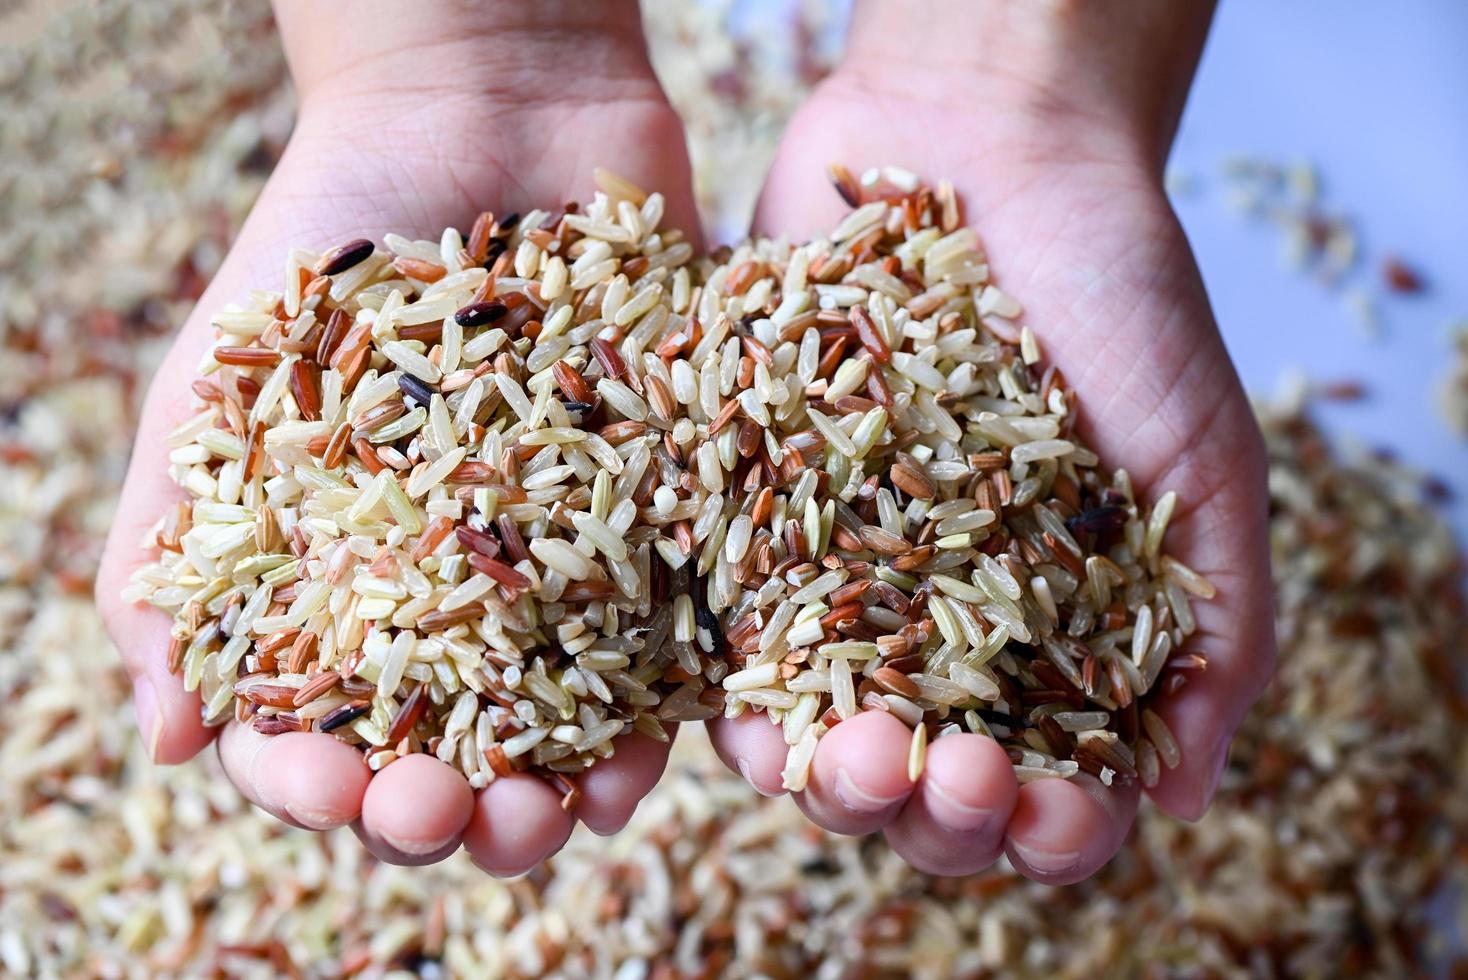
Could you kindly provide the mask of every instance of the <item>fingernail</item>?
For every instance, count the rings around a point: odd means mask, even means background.
[[[1215,797],[1223,774],[1226,768],[1232,743],[1234,732],[1230,731],[1224,737],[1214,750],[1212,767],[1204,786],[1201,801],[1203,810],[1207,811]]]
[[[1029,868],[1043,874],[1056,875],[1067,873],[1079,866],[1081,857],[1080,851],[1054,852],[1028,846],[1011,839],[1010,846]]]
[[[779,790],[771,791],[760,785],[752,775],[752,768],[746,759],[740,758],[736,760],[736,767],[741,776],[756,792],[765,797],[772,798],[783,794]]]
[[[156,761],[158,746],[164,727],[156,689],[150,679],[140,676],[133,682],[133,698],[138,728],[144,745],[150,759]]]
[[[847,809],[855,813],[867,814],[879,812],[900,802],[908,794],[904,792],[890,797],[886,797],[872,793],[858,785],[854,779],[844,767],[837,770],[834,782],[834,793],[840,803]]]
[[[337,828],[350,821],[342,819],[340,815],[297,804],[286,804],[282,807],[288,815],[306,828],[314,830],[328,830]]]
[[[974,831],[993,821],[997,814],[994,809],[972,806],[961,801],[948,793],[938,781],[924,782],[924,791],[927,796],[926,802],[929,810],[937,821],[947,828],[959,831]]]
[[[457,841],[459,835],[432,842],[419,840],[402,840],[391,834],[383,833],[379,835],[383,842],[402,854],[418,857],[433,854],[446,848]]]

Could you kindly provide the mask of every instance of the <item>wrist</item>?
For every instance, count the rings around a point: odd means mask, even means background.
[[[1000,113],[1025,116],[1032,123],[1055,127],[1057,140],[1102,143],[1113,153],[1130,151],[1151,167],[1159,168],[1168,151],[1211,18],[1213,0],[1040,0],[1019,3],[1006,0],[927,0],[915,4],[884,0],[858,0],[853,11],[846,57],[837,71],[873,91],[893,92],[984,116]]]
[[[430,99],[458,93],[492,97],[517,106],[560,98],[594,80],[593,98],[618,94],[607,86],[641,85],[654,77],[646,55],[636,0],[538,0],[532,4],[514,0],[426,0],[409,4],[394,0],[354,0],[350,3],[293,3],[277,2],[276,14],[303,116],[319,103],[350,103],[382,96]]]

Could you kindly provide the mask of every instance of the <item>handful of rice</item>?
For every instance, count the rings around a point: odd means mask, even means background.
[[[1148,695],[1180,685],[1207,662],[1184,646],[1195,625],[1189,597],[1212,597],[1211,583],[1161,551],[1176,496],[1166,492],[1149,513],[1140,508],[1125,470],[1108,475],[1072,432],[1074,397],[1057,369],[1045,366],[1018,302],[992,283],[978,236],[962,224],[951,184],[931,190],[897,167],[854,178],[834,166],[831,180],[853,210],[826,238],[793,248],[779,241],[743,245],[705,279],[698,317],[726,327],[719,364],[699,361],[701,407],[718,421],[719,397],[736,397],[743,420],[718,432],[700,456],[716,457],[746,498],[732,519],[718,517],[709,604],[727,626],[726,716],[759,709],[781,724],[789,750],[783,784],[803,790],[819,736],[858,711],[888,711],[913,729],[908,775],[919,778],[929,740],[962,730],[991,736],[1007,747],[1020,781],[1089,772],[1105,781],[1138,778],[1148,787],[1179,760],[1179,748],[1161,717],[1146,708]]]
[[[784,784],[803,789],[819,735],[860,710],[888,710],[912,728],[911,774],[920,774],[927,740],[962,730],[992,735],[1009,749],[1020,779],[1091,774],[1153,783],[1179,750],[1146,698],[1205,666],[1184,644],[1194,627],[1189,598],[1212,595],[1208,581],[1161,553],[1174,496],[1143,512],[1123,471],[1108,476],[1072,432],[1074,398],[1057,370],[1045,367],[1017,303],[991,283],[976,234],[962,226],[951,186],[930,189],[893,168],[859,182],[834,167],[837,187],[854,209],[827,238],[799,246],[759,239],[715,261],[696,259],[680,232],[659,230],[663,201],[604,171],[590,205],[477,220],[466,238],[450,227],[437,243],[392,236],[290,255],[282,293],[258,293],[213,318],[220,338],[201,366],[196,412],[170,435],[172,474],[189,495],[156,528],[159,559],[139,570],[128,592],[174,615],[171,664],[202,697],[208,722],[234,717],[262,732],[326,731],[362,748],[372,769],[422,750],[460,768],[476,788],[511,770],[539,770],[576,799],[573,775],[612,753],[614,736],[636,730],[666,740],[665,724],[761,710],[782,727],[790,749]]]
[[[362,239],[319,254],[292,251],[282,293],[261,293],[213,318],[220,338],[201,366],[197,412],[170,435],[172,474],[192,499],[173,508],[156,531],[161,560],[138,571],[131,593],[175,615],[171,664],[202,697],[207,722],[233,717],[264,732],[324,730],[362,747],[373,770],[408,752],[427,751],[460,768],[476,788],[511,770],[533,768],[553,776],[575,803],[572,775],[612,752],[612,738],[631,729],[665,740],[664,722],[709,717],[723,705],[685,631],[674,630],[674,593],[686,603],[696,542],[674,538],[650,504],[666,480],[673,425],[649,413],[639,351],[686,327],[692,250],[678,232],[658,232],[664,201],[607,176],[614,190],[586,209],[479,218],[466,238],[449,228],[437,243],[386,235],[383,250]]]

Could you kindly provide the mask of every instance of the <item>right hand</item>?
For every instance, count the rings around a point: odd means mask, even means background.
[[[1219,596],[1194,606],[1199,628],[1191,643],[1207,655],[1209,668],[1156,707],[1181,745],[1182,759],[1149,793],[1165,811],[1187,820],[1200,817],[1212,799],[1234,730],[1270,677],[1275,656],[1267,520],[1266,461],[1257,425],[1214,322],[1196,265],[1160,185],[1162,167],[1207,23],[1208,7],[1154,0],[1103,3],[1008,4],[998,0],[936,0],[922,5],[858,3],[845,62],[817,90],[789,124],[757,210],[755,231],[802,240],[832,227],[845,210],[824,176],[833,161],[859,174],[866,168],[896,163],[929,180],[951,178],[987,250],[999,284],[1025,305],[1024,319],[1078,394],[1081,433],[1107,466],[1127,468],[1144,498],[1175,490],[1180,498],[1167,541],[1170,553],[1213,580]],[[800,806],[822,828],[849,835],[885,831],[891,845],[915,867],[938,874],[973,874],[1006,853],[1018,872],[1058,885],[1087,878],[1111,859],[1127,836],[1139,801],[1137,785],[1104,786],[1089,775],[1019,784],[997,742],[974,734],[952,734],[932,744],[920,782],[907,779],[908,729],[889,715],[871,711],[843,722],[821,740]],[[763,793],[779,793],[786,744],[762,715],[712,724],[713,742],[726,762]]]
[[[403,758],[372,777],[359,752],[325,733],[261,735],[246,725],[203,726],[199,700],[166,668],[169,616],[149,606],[125,604],[119,597],[133,570],[149,559],[138,543],[181,492],[170,480],[164,436],[190,413],[190,388],[200,356],[214,341],[209,314],[256,288],[279,289],[288,247],[326,248],[360,237],[380,241],[386,231],[436,239],[446,224],[464,228],[483,209],[501,214],[589,198],[593,168],[601,164],[667,196],[667,225],[697,231],[681,128],[646,62],[636,4],[623,1],[592,5],[546,0],[529,7],[512,2],[403,4],[364,0],[350,6],[279,4],[277,13],[299,99],[298,123],[288,148],[218,273],[184,326],[149,390],[130,468],[98,576],[97,603],[132,678],[141,734],[154,760],[184,762],[216,739],[225,772],[247,799],[291,825],[320,830],[351,824],[375,855],[397,864],[439,861],[464,843],[478,865],[499,876],[522,873],[561,847],[577,819],[604,835],[620,828],[663,771],[669,746],[636,734],[623,737],[615,755],[580,778],[581,801],[573,815],[561,812],[558,794],[533,775],[500,778],[475,795],[460,772],[425,754]]]

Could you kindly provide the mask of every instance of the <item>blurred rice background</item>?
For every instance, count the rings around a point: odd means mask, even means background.
[[[98,0],[68,5],[0,4],[0,251],[0,925],[0,973],[19,976],[706,976],[1392,976],[1468,970],[1457,954],[1458,896],[1467,881],[1464,726],[1468,716],[1454,680],[1465,635],[1461,553],[1433,507],[1443,489],[1373,453],[1340,454],[1308,420],[1308,393],[1351,394],[1341,386],[1303,384],[1260,415],[1270,438],[1281,674],[1242,734],[1213,812],[1197,825],[1180,825],[1144,808],[1132,846],[1095,882],[1054,892],[1025,882],[1003,866],[969,880],[936,880],[907,870],[879,843],[829,837],[810,829],[788,801],[761,801],[719,767],[696,732],[682,739],[671,771],[626,831],[609,841],[579,835],[549,866],[512,883],[487,879],[460,856],[430,870],[378,866],[346,831],[318,836],[287,829],[244,805],[205,758],[171,771],[152,768],[134,735],[125,678],[90,604],[91,584],[148,375],[219,260],[290,133],[293,102],[264,0]],[[838,56],[843,3],[649,2],[644,13],[660,75],[687,122],[705,216],[720,230],[739,229],[784,117]]]

